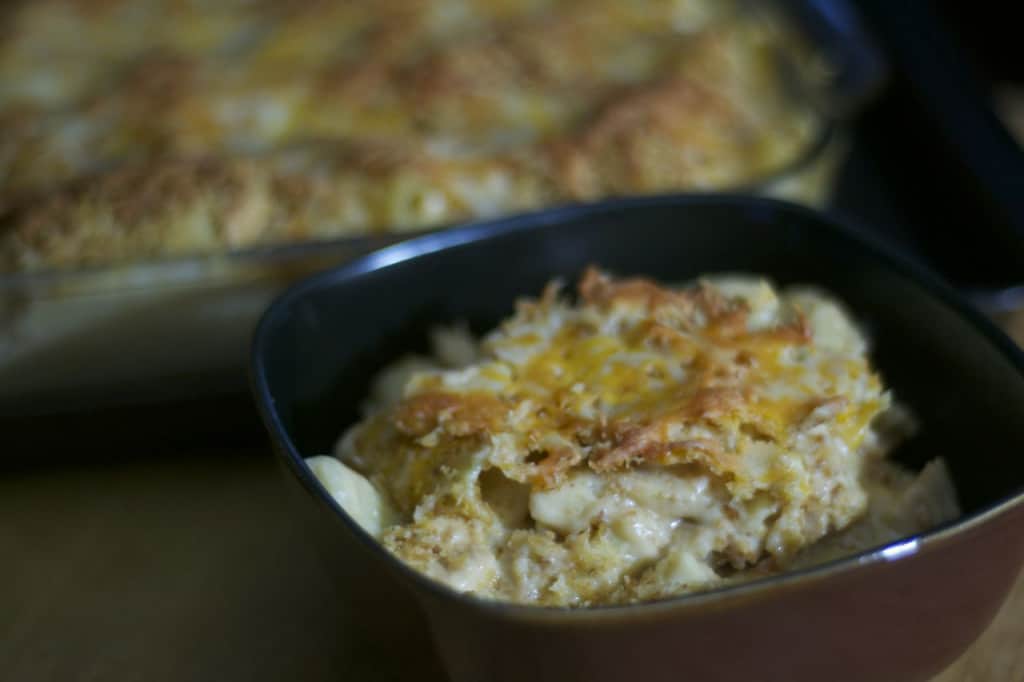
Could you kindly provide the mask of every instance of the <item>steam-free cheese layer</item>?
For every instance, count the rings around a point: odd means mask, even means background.
[[[691,592],[862,549],[933,526],[957,515],[956,495],[940,460],[915,476],[885,458],[895,444],[911,430],[910,416],[895,404],[869,363],[865,339],[839,304],[813,289],[778,290],[757,279],[715,278],[674,290],[640,278],[618,279],[593,268],[580,279],[576,304],[553,283],[539,299],[519,301],[515,314],[477,344],[462,330],[439,330],[434,358],[409,358],[381,373],[364,420],[347,431],[334,458],[316,458],[315,465],[346,481],[368,480],[378,495],[362,497],[327,484],[347,508],[403,562],[461,591],[521,603],[579,606],[629,602]]]

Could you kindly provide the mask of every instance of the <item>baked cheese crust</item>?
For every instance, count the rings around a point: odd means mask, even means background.
[[[368,407],[368,417],[344,434],[337,453],[348,476],[366,476],[380,496],[372,516],[392,519],[371,529],[386,547],[409,565],[464,592],[521,603],[580,606],[661,598],[781,570],[788,566],[856,551],[933,526],[957,515],[955,494],[940,461],[916,476],[884,459],[912,423],[870,367],[865,340],[841,306],[821,292],[800,288],[781,292],[760,279],[710,278],[676,290],[642,278],[618,279],[592,268],[581,278],[575,304],[553,283],[539,299],[519,302],[515,314],[477,344],[460,331],[439,331],[437,357],[409,359],[383,372]]]
[[[735,188],[764,179],[798,158],[818,136],[820,118],[792,95],[777,61],[798,42],[780,23],[715,0],[543,0],[319,2],[205,2],[201,0],[35,0],[6,7],[0,50],[0,187],[0,268],[11,270],[87,265],[391,230],[411,230],[571,201],[676,190]],[[172,175],[176,191],[159,196]],[[154,210],[134,210],[148,201]]]

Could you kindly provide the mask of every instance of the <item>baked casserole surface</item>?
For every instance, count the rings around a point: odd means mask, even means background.
[[[719,277],[674,290],[644,279],[617,279],[592,268],[581,279],[575,304],[552,283],[539,299],[519,301],[513,315],[479,342],[457,327],[435,331],[435,356],[407,358],[381,372],[366,408],[367,417],[344,433],[334,457],[311,457],[309,465],[342,507],[402,561],[458,590],[517,603],[570,606],[634,602],[702,590],[860,551],[931,527],[958,515],[955,492],[940,459],[914,474],[886,458],[914,426],[908,412],[895,403],[868,361],[866,340],[836,300],[809,288],[779,290],[755,278]]]
[[[246,246],[439,226],[466,219],[601,197],[691,189],[738,188],[761,180],[798,159],[820,132],[820,120],[789,86],[779,65],[780,54],[800,42],[780,21],[715,0],[434,0],[376,0],[372,2],[192,0],[37,0],[7,4],[0,12],[0,269],[22,270],[91,265],[242,248]]]

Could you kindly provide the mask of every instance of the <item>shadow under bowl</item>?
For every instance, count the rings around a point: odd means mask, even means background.
[[[405,242],[297,284],[272,305],[256,331],[251,369],[254,393],[294,497],[347,602],[338,619],[351,619],[349,632],[401,658],[403,637],[424,626],[412,602],[422,607],[447,671],[457,680],[678,680],[926,680],[950,663],[981,633],[1005,598],[1024,560],[1024,359],[1014,344],[940,281],[867,241],[840,219],[777,201],[737,196],[667,196],[570,207],[477,224]],[[923,428],[895,456],[913,468],[937,456],[947,459],[965,516],[930,532],[829,564],[716,591],[644,604],[571,610],[501,604],[459,594],[408,569],[365,534],[315,480],[302,458],[330,451],[341,431],[358,418],[357,409],[375,372],[406,351],[424,350],[430,326],[464,319],[479,334],[510,313],[516,297],[537,294],[552,277],[572,281],[592,262],[621,275],[644,274],[670,283],[720,271],[762,273],[781,285],[812,282],[844,300],[872,339],[874,363],[897,397],[912,408]]]

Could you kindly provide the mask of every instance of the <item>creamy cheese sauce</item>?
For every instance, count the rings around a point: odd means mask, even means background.
[[[884,459],[913,424],[869,366],[866,341],[839,303],[812,289],[777,290],[756,278],[721,277],[674,290],[640,279],[616,280],[592,268],[582,279],[575,305],[551,285],[540,299],[520,302],[514,315],[478,343],[459,328],[436,331],[434,358],[408,358],[382,371],[366,404],[367,418],[344,433],[335,454],[345,465],[324,457],[311,460],[314,472],[346,510],[404,562],[458,590],[521,603],[581,606],[652,599],[704,589],[850,553],[934,526],[958,514],[952,483],[938,459],[917,476]]]

